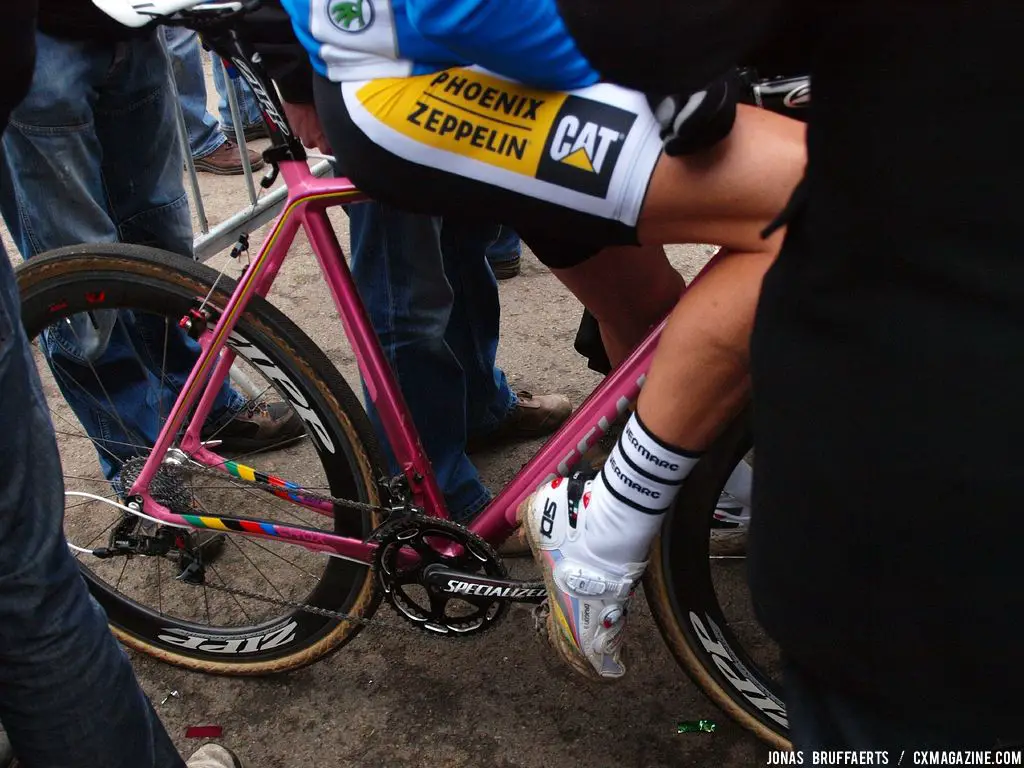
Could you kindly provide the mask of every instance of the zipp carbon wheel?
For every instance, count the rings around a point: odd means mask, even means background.
[[[66,248],[31,259],[18,269],[23,321],[35,353],[60,448],[66,490],[88,492],[92,497],[67,497],[64,529],[92,593],[106,611],[115,634],[129,646],[164,661],[203,672],[244,675],[279,672],[310,664],[354,638],[362,622],[336,620],[293,606],[297,602],[363,619],[371,617],[380,600],[369,568],[284,542],[209,530],[185,531],[142,521],[101,500],[120,501],[130,468],[140,465],[193,364],[198,347],[178,327],[178,321],[204,296],[212,309],[225,306],[236,282],[181,256],[140,246],[103,245]],[[281,477],[319,495],[377,505],[384,463],[360,402],[321,350],[279,311],[263,299],[252,298],[228,343],[238,355],[230,383],[218,393],[219,415],[208,418],[203,437],[231,462],[231,472],[217,472],[183,460],[165,484],[196,515],[238,516],[309,527],[364,539],[381,522],[375,512],[335,505],[331,514],[296,505],[248,481]],[[287,427],[278,443],[252,434],[252,422],[272,417]],[[217,587],[233,588],[273,600],[252,599]]]
[[[716,556],[709,553],[711,520],[723,488],[735,466],[747,456],[753,446],[748,414],[744,414],[732,424],[690,473],[652,548],[651,562],[645,575],[644,590],[656,621],[673,655],[687,673],[731,718],[777,748],[789,749],[788,724],[780,683],[781,671],[778,650],[755,619],[748,590],[745,555]]]

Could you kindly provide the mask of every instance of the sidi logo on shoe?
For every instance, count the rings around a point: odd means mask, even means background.
[[[537,178],[595,197],[606,197],[612,175],[626,138],[636,120],[635,114],[609,105],[576,96],[568,96],[555,119],[539,163]]]
[[[548,500],[545,504],[543,511],[543,515],[540,526],[541,533],[546,538],[552,538],[555,518],[555,514],[557,510],[557,504],[552,500]]]

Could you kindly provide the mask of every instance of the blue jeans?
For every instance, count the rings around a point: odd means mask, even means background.
[[[24,259],[54,248],[80,243],[133,242],[191,256],[192,228],[182,180],[182,164],[164,55],[155,36],[119,44],[100,44],[56,39],[37,33],[37,59],[32,89],[15,111],[3,136],[3,162],[0,166],[0,209]],[[151,445],[158,434],[160,412],[165,415],[198,356],[198,345],[172,323],[168,334],[162,318],[104,310],[76,316],[71,324],[54,325],[44,334],[47,358],[64,395],[94,443],[107,479],[115,479],[123,460]],[[225,384],[215,407],[218,419],[242,407],[245,401]]]
[[[222,130],[232,135],[234,130],[233,121],[227,98],[227,84],[222,67],[214,66],[214,83],[220,98],[219,105],[220,123],[207,111],[207,92],[198,34],[193,30],[177,27],[163,27],[165,39],[171,57],[176,85],[193,158],[197,159],[208,156],[226,141]],[[244,129],[263,122],[257,102],[246,84],[239,78],[229,79],[236,94]]]
[[[502,371],[495,366],[500,316],[497,285],[485,259],[485,250],[497,235],[497,227],[410,214],[379,203],[366,203],[347,207],[351,227],[351,265],[355,282],[396,376],[453,518],[465,521],[489,503],[490,495],[465,452],[467,435],[485,434],[497,428],[513,409],[516,399]],[[388,445],[372,405],[368,410],[384,445]],[[399,470],[391,457],[392,473]]]
[[[493,264],[499,264],[514,261],[521,257],[521,240],[517,233],[507,226],[502,225],[499,229],[496,239],[486,250],[486,256],[488,261]]]
[[[17,290],[7,257],[0,246],[0,408],[0,461],[5,469],[0,485],[0,719],[21,762],[27,766],[65,766],[69,768],[184,768],[184,763],[137,682],[127,657],[108,630],[106,616],[90,596],[62,533],[64,502],[62,478],[54,433],[28,343],[21,329]]]

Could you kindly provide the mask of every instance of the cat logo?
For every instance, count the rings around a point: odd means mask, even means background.
[[[333,25],[339,30],[350,33],[359,33],[364,31],[372,25],[375,17],[374,8],[370,0],[328,0],[328,15]]]
[[[567,96],[552,124],[537,171],[538,179],[593,196],[602,198],[606,196],[613,172],[629,132],[636,120],[636,114],[602,103],[576,96]]]
[[[589,172],[599,174],[607,158],[609,148],[615,142],[622,141],[623,135],[615,130],[589,122],[581,125],[579,119],[572,115],[567,115],[558,123],[549,152],[552,159]]]

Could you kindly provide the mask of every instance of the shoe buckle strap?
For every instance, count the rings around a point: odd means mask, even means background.
[[[580,597],[609,599],[614,598],[624,600],[629,597],[633,590],[635,581],[628,579],[621,579],[611,580],[598,573],[577,567],[563,574],[565,583],[573,593]]]

